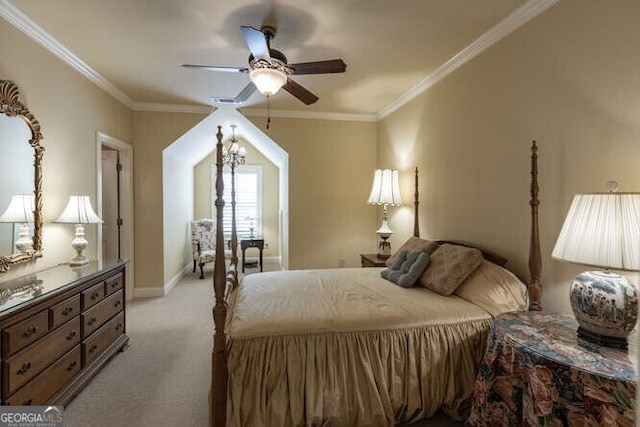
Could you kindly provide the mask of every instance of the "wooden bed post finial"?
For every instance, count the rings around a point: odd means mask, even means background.
[[[533,311],[538,311],[542,310],[541,302],[542,288],[540,281],[541,270],[542,266],[538,222],[538,207],[540,203],[538,199],[539,188],[538,183],[537,156],[537,147],[535,139],[531,148],[531,184],[530,191],[531,197],[530,201],[531,213],[531,228],[529,258],[530,284],[529,282],[529,298],[530,300],[529,309]]]

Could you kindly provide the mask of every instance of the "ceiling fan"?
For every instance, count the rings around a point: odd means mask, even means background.
[[[288,64],[286,56],[278,50],[271,48],[270,41],[276,36],[276,29],[272,26],[265,25],[259,30],[250,26],[241,26],[242,33],[251,53],[248,60],[248,67],[233,67],[183,64],[183,67],[215,71],[249,74],[251,81],[234,99],[225,99],[230,103],[241,103],[247,100],[256,89],[267,98],[275,94],[282,88],[307,105],[315,103],[318,97],[290,78],[291,75],[336,73],[346,72],[346,65],[342,59],[338,59],[292,64]]]

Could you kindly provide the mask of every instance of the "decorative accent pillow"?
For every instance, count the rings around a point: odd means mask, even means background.
[[[389,258],[387,259],[386,263],[387,267],[391,267],[396,258],[400,253],[404,251],[417,252],[425,252],[430,255],[438,248],[438,244],[427,240],[412,236]]]
[[[428,266],[430,261],[429,255],[425,252],[417,251],[413,252],[403,251],[396,257],[392,266],[388,269],[381,272],[382,277],[395,283],[403,287],[412,287],[418,280]]]
[[[420,285],[444,296],[449,296],[480,266],[483,260],[482,254],[478,249],[449,244],[442,244],[431,256],[431,265],[424,273],[420,279]]]

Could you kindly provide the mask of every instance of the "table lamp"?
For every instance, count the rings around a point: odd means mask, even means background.
[[[398,171],[386,169],[382,170],[379,169],[374,172],[374,180],[368,200],[368,204],[383,206],[382,225],[376,232],[380,238],[377,254],[379,258],[388,258],[391,254],[391,245],[387,240],[393,233],[388,224],[388,217],[387,206],[400,206],[401,202],[398,178]]]
[[[35,200],[34,194],[14,194],[6,210],[0,216],[0,222],[5,223],[17,223],[21,224],[19,234],[19,238],[15,243],[16,249],[21,252],[28,252],[33,249],[33,242],[28,224],[34,222]]]
[[[84,228],[83,224],[94,223],[102,223],[103,221],[97,216],[92,207],[89,196],[79,195],[71,195],[65,209],[55,222],[60,223],[68,223],[75,224],[75,237],[72,242],[72,246],[77,254],[70,262],[70,267],[78,267],[83,266],[89,263],[89,259],[83,254],[83,251],[89,243],[85,238]]]
[[[570,290],[570,303],[579,326],[577,335],[591,342],[611,347],[626,348],[629,334],[634,328],[637,320],[637,291],[626,277],[607,270],[640,271],[640,193],[618,193],[616,183],[607,183],[612,191],[605,193],[575,195],[552,253],[554,259],[603,268],[605,271],[586,271],[575,277]]]

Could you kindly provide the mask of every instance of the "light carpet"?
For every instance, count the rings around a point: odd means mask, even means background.
[[[136,299],[127,303],[126,316],[127,333],[130,338],[130,346],[123,352],[116,355],[64,410],[65,427],[121,427],[208,426],[207,398],[211,379],[211,358],[213,325],[211,308],[213,299],[212,272],[205,270],[206,278],[200,281],[197,274],[187,274],[169,294],[162,298]],[[439,415],[432,419],[422,421],[411,426],[461,426],[443,415]],[[265,269],[275,269],[266,264]],[[248,274],[258,269],[250,269]]]

